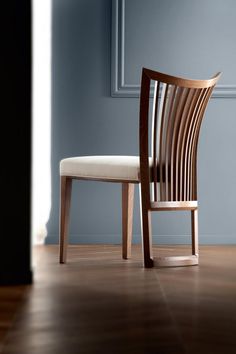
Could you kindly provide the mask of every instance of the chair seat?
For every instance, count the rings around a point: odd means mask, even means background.
[[[68,158],[61,160],[60,165],[60,176],[68,176],[84,178],[91,179],[117,180],[124,181],[130,181],[139,182],[139,171],[140,169],[139,156],[83,156],[77,157]],[[151,158],[150,163],[151,165]]]

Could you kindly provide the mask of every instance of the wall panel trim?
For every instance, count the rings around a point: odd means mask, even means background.
[[[111,97],[139,97],[140,89],[140,85],[127,83],[125,79],[125,0],[113,0],[112,5],[112,35],[111,58]],[[236,84],[226,84],[222,85],[217,85],[213,92],[212,98],[236,98]]]

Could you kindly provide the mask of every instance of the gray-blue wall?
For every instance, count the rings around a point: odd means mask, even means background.
[[[148,6],[149,0],[126,0],[127,15],[125,15],[127,40],[126,45],[125,70],[126,80],[138,85],[140,65],[148,65],[147,57],[143,58],[143,52],[148,52],[145,40],[140,37],[138,30],[142,24],[139,19],[141,4],[147,4],[145,15],[151,21],[158,22],[162,53],[157,59],[156,65],[154,58],[150,58],[152,67],[161,71],[201,78],[207,78],[220,69],[225,73],[220,83],[223,87],[224,98],[212,98],[206,113],[201,132],[198,159],[199,221],[200,243],[236,243],[236,157],[236,98],[228,98],[226,93],[236,86],[236,2],[232,0],[202,0],[196,1],[178,0],[168,0],[168,6],[164,6],[165,1],[156,0],[160,10],[154,17],[152,6]],[[125,97],[124,88],[120,87],[120,97],[111,97],[112,2],[108,0],[53,0],[53,36],[52,47],[53,53],[52,96],[52,208],[48,228],[47,243],[58,242],[59,181],[58,167],[60,159],[71,156],[109,154],[138,155],[138,119],[139,101],[137,97]],[[87,182],[74,182],[73,189],[70,229],[70,241],[78,243],[121,243],[121,188],[120,184]],[[189,213],[153,213],[153,234],[154,242],[165,243],[188,243],[190,231]],[[134,242],[140,242],[140,229],[138,195],[137,187],[134,215]],[[172,58],[169,54],[170,48],[164,38],[172,39]],[[186,23],[186,30],[180,33],[181,23]],[[215,42],[207,45],[209,38],[204,35],[213,37]],[[181,46],[186,44],[186,55],[183,55]],[[196,48],[199,44],[199,61]],[[130,57],[129,53],[135,53],[134,58]],[[198,33],[197,22],[200,26]],[[137,49],[140,54],[137,58]]]

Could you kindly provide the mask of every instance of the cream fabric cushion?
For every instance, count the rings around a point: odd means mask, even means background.
[[[61,160],[60,165],[60,172],[61,176],[72,176],[76,177],[97,178],[115,180],[117,179],[122,180],[135,181],[139,181],[139,156],[83,156],[77,157],[68,158]]]

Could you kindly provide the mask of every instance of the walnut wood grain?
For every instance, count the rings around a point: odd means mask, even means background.
[[[151,247],[151,216],[150,211],[161,211],[190,210],[192,217],[192,245],[193,255],[187,260],[186,264],[197,264],[196,258],[198,245],[197,202],[197,149],[200,129],[203,116],[213,90],[220,76],[220,72],[208,80],[193,80],[171,76],[148,69],[143,68],[141,85],[140,106],[140,178],[141,186],[140,191],[143,246],[145,267],[157,262],[153,261]],[[149,115],[150,85],[154,81],[155,83],[152,118],[151,148],[153,161],[153,171],[151,175],[148,165],[149,153]],[[164,263],[184,265],[184,260],[168,260],[168,262],[158,261],[159,265]],[[153,184],[154,194],[150,196],[150,189]],[[159,102],[157,92],[162,87]],[[158,193],[157,182],[159,182],[159,195]]]
[[[60,253],[59,257],[60,259],[60,263],[65,263],[66,261],[67,248],[68,238],[69,216],[70,210],[71,190],[72,188],[72,178],[71,178],[63,176],[61,177],[60,204]]]
[[[127,259],[131,257],[132,232],[133,224],[133,215],[134,193],[134,189],[135,185],[130,183],[122,183],[122,253],[123,259]]]

